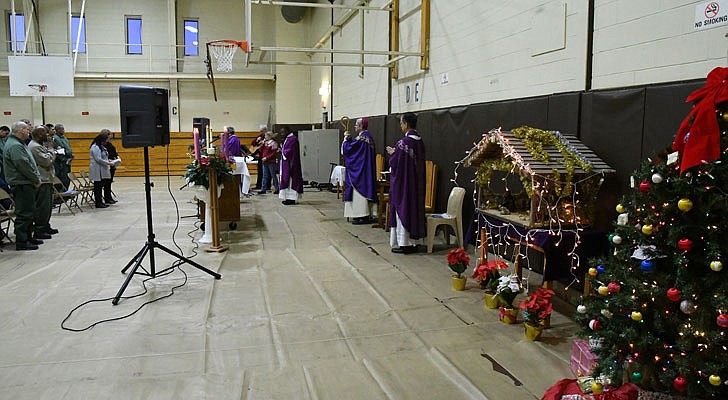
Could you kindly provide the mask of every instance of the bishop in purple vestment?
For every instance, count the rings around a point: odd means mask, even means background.
[[[280,163],[281,175],[279,198],[283,199],[283,205],[289,205],[295,204],[303,192],[303,184],[301,164],[300,153],[298,138],[292,133],[288,127],[284,127],[281,131],[282,134],[286,135],[281,154],[282,158]]]
[[[406,254],[417,252],[417,246],[414,240],[426,237],[425,222],[425,150],[423,141],[416,130],[417,118],[414,113],[408,112],[401,117],[400,126],[405,136],[399,140],[394,148],[388,146],[387,151],[390,155],[389,163],[390,167],[389,223],[390,229],[390,243],[393,252]]]
[[[344,184],[345,217],[354,217],[353,224],[369,224],[373,206],[376,201],[376,154],[374,141],[367,128],[369,123],[365,118],[361,118],[356,121],[355,129],[358,135],[354,140],[348,131],[344,133],[344,141],[342,145],[342,154],[346,165]]]

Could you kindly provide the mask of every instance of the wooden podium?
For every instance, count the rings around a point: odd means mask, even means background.
[[[219,211],[219,221],[223,221],[228,222],[228,226],[231,230],[237,228],[237,222],[240,221],[240,196],[239,175],[234,175],[230,176],[227,176],[221,181],[224,186],[218,203]],[[203,200],[199,200],[200,219],[203,223],[205,220],[205,203]]]

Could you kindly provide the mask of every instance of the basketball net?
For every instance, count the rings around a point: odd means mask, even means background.
[[[221,72],[228,72],[232,71],[233,66],[232,62],[235,54],[238,47],[241,47],[245,51],[247,51],[247,42],[230,40],[219,40],[208,43],[210,52],[214,58],[216,71]]]

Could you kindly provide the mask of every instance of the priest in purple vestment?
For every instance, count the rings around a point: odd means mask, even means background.
[[[399,140],[394,148],[387,145],[387,151],[389,155],[390,177],[389,212],[390,244],[394,253],[408,254],[417,252],[416,240],[426,237],[425,222],[425,150],[423,141],[416,130],[417,118],[414,113],[407,112],[400,118],[400,126],[405,136]]]
[[[227,127],[226,131],[228,138],[226,142],[222,144],[225,146],[225,154],[229,157],[235,157],[235,156],[239,157],[243,155],[241,144],[239,138],[235,135],[235,131],[234,127]]]
[[[280,184],[279,198],[283,199],[282,204],[287,205],[293,205],[303,195],[303,183],[300,154],[299,143],[297,137],[287,126],[281,129],[281,133],[285,138],[281,154],[282,158],[280,164],[281,175]]]
[[[345,131],[342,146],[342,153],[345,163],[344,196],[344,217],[353,218],[353,224],[370,224],[370,218],[376,205],[376,154],[374,141],[368,130],[368,122],[364,117],[356,120],[355,129],[358,135],[353,140],[349,131]]]

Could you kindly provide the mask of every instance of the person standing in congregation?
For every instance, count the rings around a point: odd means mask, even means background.
[[[258,136],[252,140],[251,147],[257,148],[255,149],[252,154],[257,161],[257,173],[256,184],[254,188],[256,190],[269,190],[270,186],[263,189],[262,185],[263,175],[262,150],[262,146],[266,139],[266,134],[268,131],[267,125],[261,125]]]
[[[303,183],[299,144],[297,136],[286,126],[281,129],[281,133],[285,138],[282,150],[281,168],[281,177],[279,197],[284,205],[291,205],[295,204],[303,194]]]
[[[8,126],[2,125],[4,126],[0,126],[0,179],[4,180],[4,176],[2,170],[2,162],[4,147],[10,133],[10,129]]]
[[[54,166],[56,175],[63,184],[64,188],[68,189],[70,184],[70,179],[67,174],[72,170],[70,165],[74,157],[70,144],[65,134],[65,129],[63,124],[56,124],[55,127],[54,143],[56,150],[57,157],[56,157]]]
[[[111,176],[109,184],[109,189],[105,196],[104,202],[107,204],[114,204],[118,202],[117,200],[113,199],[112,194],[111,185],[114,179],[116,169],[118,164],[112,160],[120,160],[119,155],[115,147],[112,142],[112,132],[108,129],[103,129],[99,132],[107,135],[107,139],[104,145],[106,149],[108,154],[108,159],[113,163],[110,167],[110,174]]]
[[[274,139],[274,133],[266,131],[265,136],[266,139],[260,147],[263,172],[262,188],[259,192],[259,194],[266,194],[266,188],[271,188],[271,181],[275,189],[274,194],[278,194],[280,186],[277,176],[278,168],[278,160],[280,151],[278,143]]]
[[[55,176],[54,162],[55,158],[54,144],[51,140],[49,143],[49,132],[46,126],[40,125],[32,130],[31,134],[32,140],[28,146],[35,161],[41,178],[41,183],[36,192],[33,235],[34,239],[50,239],[52,234],[58,233],[58,230],[51,227],[50,223],[52,207],[53,185],[53,180]]]
[[[32,237],[36,198],[36,192],[41,183],[40,174],[32,154],[25,144],[30,132],[30,126],[20,120],[12,125],[11,133],[8,137],[4,147],[3,160],[5,180],[11,187],[15,203],[15,218],[14,231],[16,239],[16,250],[36,250],[43,241]]]
[[[93,141],[90,147],[90,156],[89,179],[93,181],[93,188],[95,204],[95,208],[105,208],[110,207],[103,200],[111,197],[110,192],[111,179],[110,168],[113,164],[109,159],[105,144],[108,138],[107,134],[101,132]]]
[[[389,160],[390,170],[390,199],[389,209],[390,245],[394,253],[408,254],[417,252],[416,240],[425,237],[425,150],[423,141],[416,130],[417,118],[414,113],[407,112],[400,118],[400,127],[405,136],[397,142],[395,148],[387,146],[386,150],[390,156]]]
[[[344,217],[353,219],[353,224],[357,225],[370,223],[370,217],[376,204],[376,153],[374,140],[368,130],[368,122],[365,118],[361,118],[356,121],[355,128],[357,138],[352,138],[349,131],[344,132],[344,140],[342,144],[342,154],[346,165],[344,184]]]

